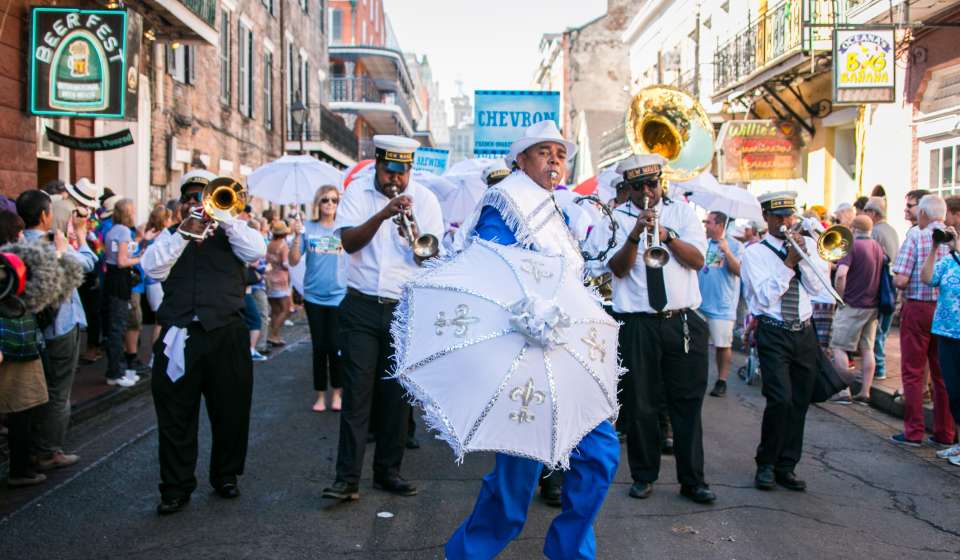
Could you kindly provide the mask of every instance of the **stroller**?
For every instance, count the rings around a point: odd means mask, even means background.
[[[745,322],[743,333],[744,344],[748,349],[748,354],[746,364],[739,368],[737,374],[747,385],[754,386],[759,385],[761,381],[761,373],[760,371],[756,337],[755,337],[757,322],[753,316],[747,315]]]

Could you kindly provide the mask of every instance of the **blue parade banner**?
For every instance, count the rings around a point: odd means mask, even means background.
[[[560,127],[559,115],[560,92],[540,91],[475,90],[474,152],[477,157],[488,157],[507,154],[513,141],[521,137],[525,129],[535,123],[545,120],[555,120]]]
[[[425,147],[421,147],[416,149],[414,156],[413,169],[440,175],[446,170],[450,150]]]

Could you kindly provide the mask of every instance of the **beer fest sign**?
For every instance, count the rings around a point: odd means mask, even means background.
[[[834,31],[833,80],[833,104],[889,103],[895,101],[895,46],[894,31],[890,29],[860,29],[852,30],[838,29]]]
[[[786,121],[780,122],[772,120],[742,120],[724,122],[718,137],[719,179],[721,183],[732,183],[771,179],[794,179],[802,176],[802,160],[800,135],[794,123]]]
[[[123,118],[125,114],[126,47],[127,15],[126,10],[110,10],[51,7],[31,7],[30,62],[30,87],[29,110],[33,115],[54,116],[80,116],[104,118]]]

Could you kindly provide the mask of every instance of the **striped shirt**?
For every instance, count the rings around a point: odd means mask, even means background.
[[[904,296],[911,300],[934,302],[938,300],[938,289],[927,285],[922,282],[920,276],[920,270],[932,250],[932,230],[944,228],[943,222],[936,221],[931,223],[924,229],[917,227],[913,228],[909,231],[893,265],[892,274],[909,276],[909,282],[907,287],[904,291]],[[943,244],[938,249],[938,258],[941,258],[949,253],[949,245]]]

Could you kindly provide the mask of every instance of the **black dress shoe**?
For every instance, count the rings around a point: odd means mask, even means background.
[[[420,449],[420,442],[416,436],[409,436],[406,441],[405,444],[406,449]]]
[[[776,483],[774,469],[772,465],[759,465],[755,477],[755,488],[762,490],[774,490]]]
[[[549,506],[554,507],[562,507],[562,487],[558,484],[550,484],[546,485],[542,485],[540,489],[540,496],[543,502]]]
[[[413,496],[418,494],[418,489],[412,484],[398,476],[394,478],[382,479],[375,479],[373,484],[374,488],[398,495],[403,496]]]
[[[215,488],[215,492],[221,497],[227,499],[231,499],[239,497],[240,493],[239,489],[236,483],[230,482],[229,483],[225,483]]]
[[[710,490],[708,485],[704,484],[693,486],[682,485],[681,487],[680,494],[694,502],[701,504],[706,504],[714,502],[716,499],[716,495]]]
[[[790,490],[801,492],[806,490],[806,482],[796,477],[795,473],[792,471],[787,471],[785,472],[776,472],[775,477],[776,483]]]
[[[335,481],[331,487],[324,488],[322,492],[322,498],[333,499],[344,501],[354,501],[359,500],[359,491],[358,484],[350,484],[343,481]]]
[[[157,513],[160,515],[168,515],[176,513],[184,509],[190,500],[189,496],[185,497],[168,499],[162,499],[160,503],[157,507]]]
[[[715,384],[714,388],[709,394],[714,397],[722,397],[726,395],[727,389],[727,384],[725,380],[718,379]]]
[[[653,486],[651,482],[634,482],[629,491],[629,496],[638,499],[646,499],[652,494]]]
[[[666,437],[661,442],[661,453],[665,455],[672,455],[674,450],[674,443],[672,437]]]

